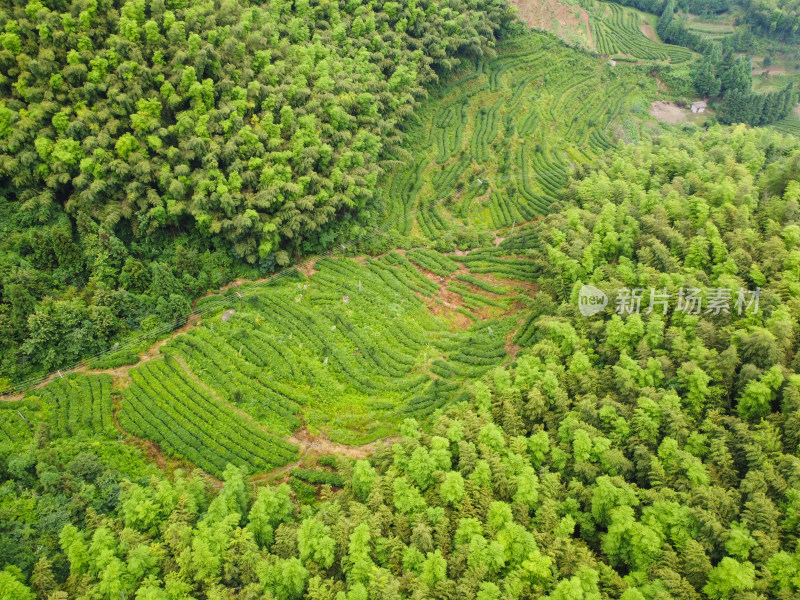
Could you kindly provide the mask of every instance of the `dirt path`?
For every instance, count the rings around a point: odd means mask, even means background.
[[[92,369],[85,363],[73,368],[53,373],[36,384],[31,386],[24,391],[11,395],[0,396],[0,401],[12,401],[21,400],[28,391],[44,387],[57,378],[72,373],[81,373],[93,375],[108,374],[116,380],[127,377],[129,371],[159,356],[161,348],[176,337],[185,333],[196,326],[200,321],[200,314],[191,314],[184,325],[174,330],[166,337],[155,342],[146,350],[139,355],[139,359],[136,363],[108,369]]]
[[[304,425],[289,438],[288,441],[299,446],[304,457],[310,454],[314,456],[318,456],[330,454],[337,454],[347,456],[354,459],[363,459],[373,453],[377,444],[389,442],[399,439],[399,436],[395,436],[379,439],[369,443],[361,445],[347,445],[331,441],[328,437],[322,434],[315,435],[308,431],[307,427]]]
[[[366,444],[352,446],[331,441],[327,436],[310,434],[305,424],[286,440],[300,447],[298,460],[263,474],[257,475],[250,480],[254,483],[258,483],[270,481],[302,465],[307,459],[331,454],[342,455],[357,460],[366,458],[372,454],[379,443],[391,443],[398,440],[401,436],[393,436],[382,438]]]

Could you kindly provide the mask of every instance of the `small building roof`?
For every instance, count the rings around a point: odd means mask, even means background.
[[[696,101],[692,103],[692,107],[695,108],[706,108],[708,104],[704,101]]]

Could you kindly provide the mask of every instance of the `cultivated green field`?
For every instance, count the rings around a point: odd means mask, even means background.
[[[679,64],[691,60],[694,54],[686,48],[660,42],[644,34],[643,27],[648,28],[652,37],[657,37],[653,25],[651,16],[636,10],[613,3],[594,0],[588,8],[595,47],[598,52],[619,58],[619,55],[645,60],[669,61],[673,64]]]
[[[235,308],[204,318],[202,325],[176,337],[160,351],[167,358],[156,358],[130,370],[130,381],[122,383],[118,423],[125,432],[157,443],[167,454],[183,458],[219,477],[228,462],[252,472],[266,472],[297,458],[296,446],[283,441],[304,424],[338,442],[362,443],[395,433],[401,420],[412,416],[424,421],[437,410],[467,396],[461,384],[513,359],[506,348],[525,334],[521,312],[529,303],[539,267],[523,253],[536,236],[529,229],[493,249],[477,250],[465,256],[447,255],[422,248],[360,261],[342,257],[317,260],[310,278],[296,272],[274,284],[246,284],[237,289],[242,299],[231,303]],[[29,414],[30,427],[11,410],[0,413],[3,435],[14,441],[29,434],[37,419],[47,421],[55,435],[76,435],[81,432],[116,435],[112,420],[110,375],[67,375],[28,395],[44,405],[39,415]]]
[[[393,433],[401,420],[410,416],[424,419],[459,396],[463,379],[477,377],[508,359],[505,347],[519,324],[517,313],[530,299],[525,293],[535,280],[537,268],[531,261],[504,251],[484,256],[451,257],[420,248],[404,255],[396,252],[362,262],[344,258],[326,258],[316,262],[311,278],[300,275],[272,286],[246,285],[239,289],[244,298],[226,322],[219,316],[203,321],[205,325],[175,339],[163,351],[176,356],[219,397],[249,413],[267,430],[287,437],[305,421],[309,428],[322,431],[338,442],[360,443]],[[505,281],[479,274],[490,264],[500,265],[495,274]]]
[[[795,117],[791,117],[778,122],[771,127],[781,132],[790,134],[800,136],[800,119]]]
[[[563,47],[551,38],[531,35],[518,45],[502,47],[498,57],[484,62],[479,71],[450,86],[437,101],[419,113],[419,127],[409,135],[411,158],[390,177],[383,191],[387,206],[386,223],[404,234],[417,235],[432,240],[468,225],[496,231],[547,213],[573,168],[593,161],[597,155],[612,147],[618,138],[629,140],[639,136],[638,116],[644,115],[656,90],[655,79],[644,76],[637,66],[622,64],[616,66]]]

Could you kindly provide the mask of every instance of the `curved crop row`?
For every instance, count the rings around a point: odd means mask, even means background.
[[[420,267],[441,276],[448,276],[459,269],[459,265],[446,256],[432,250],[422,249],[418,249],[407,252],[407,258]]]
[[[498,113],[501,103],[499,102],[489,106],[483,106],[478,109],[475,119],[475,125],[470,145],[470,151],[475,161],[479,163],[485,163],[489,158],[489,147],[495,139],[498,133]]]
[[[668,60],[677,64],[690,60],[692,56],[691,51],[683,47],[667,44],[652,40],[641,32],[641,21],[638,14],[615,3],[609,3],[602,5],[610,9],[610,16],[596,17],[592,18],[590,22],[597,49],[604,54],[628,54],[636,58],[647,60]]]
[[[409,280],[408,284],[410,288],[426,296],[431,296],[437,292],[439,288],[416,268],[412,264],[411,262],[402,255],[393,251],[378,260],[384,261],[389,264],[399,267],[399,269]]]
[[[434,121],[433,131],[437,149],[437,160],[441,163],[456,155],[461,148],[464,131],[468,122],[468,102],[464,97],[441,109]]]
[[[468,268],[470,272],[480,274],[491,274],[503,277],[508,277],[524,281],[536,281],[540,268],[535,262],[526,259],[506,258],[490,255],[486,255],[473,252],[465,256],[459,258]]]
[[[225,399],[246,409],[273,432],[285,434],[292,432],[302,424],[297,413],[304,400],[300,395],[292,399],[293,394],[275,386],[271,366],[276,365],[280,367],[286,364],[285,360],[272,360],[266,368],[257,365],[267,356],[275,357],[273,346],[262,343],[259,337],[249,334],[248,328],[239,329],[236,336],[214,334],[204,327],[178,337],[170,345],[179,351],[195,374],[206,381]]]
[[[459,156],[458,160],[444,167],[434,175],[432,182],[437,198],[440,199],[450,195],[456,188],[459,180],[471,163],[471,157],[465,152]]]
[[[162,446],[169,453],[184,458],[215,475],[220,476],[229,462],[253,472],[268,471],[297,457],[297,448],[277,437],[268,434],[205,391],[199,390],[185,371],[171,358],[149,362],[131,371],[132,383],[123,393],[124,399],[120,412],[120,424],[135,435],[150,439]]]
[[[113,422],[111,395],[111,377],[105,374],[97,376],[78,374],[70,374],[58,378],[37,392],[38,396],[48,403],[51,429],[55,435],[67,436],[99,434],[116,435]]]
[[[393,179],[389,191],[389,211],[388,218],[390,222],[396,225],[402,234],[408,234],[412,226],[412,217],[415,206],[416,197],[423,184],[422,174],[426,166],[425,160],[421,156],[420,159],[400,169]]]
[[[792,117],[780,121],[772,125],[773,128],[784,133],[791,134],[791,135],[800,136],[800,120]]]

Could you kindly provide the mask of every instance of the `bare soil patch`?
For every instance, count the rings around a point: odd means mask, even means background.
[[[752,71],[752,75],[761,75],[767,72],[770,76],[775,75],[784,75],[788,74],[787,70],[782,67],[771,65],[772,66],[754,68]]]
[[[427,310],[432,314],[443,318],[452,322],[455,327],[462,330],[470,327],[474,323],[463,313],[456,310],[464,305],[460,296],[442,287],[437,295],[432,298],[424,298]]]
[[[331,441],[327,436],[321,434],[315,435],[310,432],[305,425],[288,438],[289,442],[297,445],[300,450],[300,456],[304,458],[308,456],[319,456],[331,454],[335,454],[344,455],[354,459],[361,459],[365,458],[374,452],[375,446],[379,443],[388,443],[399,437],[387,438],[382,439],[362,445],[354,446],[339,443]]]
[[[686,110],[679,107],[673,103],[662,101],[654,101],[650,109],[650,114],[659,121],[671,124],[679,124],[685,121],[687,117]]]
[[[588,13],[582,8],[561,3],[557,0],[511,0],[512,5],[517,8],[519,19],[530,27],[551,32],[566,40],[581,40],[589,49],[594,47],[589,21]]]
[[[507,335],[505,345],[505,349],[512,361],[516,359],[519,352],[522,348],[522,346],[513,343],[513,339],[515,335],[524,321],[524,318],[520,320],[518,326]]]
[[[640,23],[641,33],[653,41],[660,42],[660,41],[654,27],[648,23],[644,22]]]

